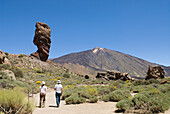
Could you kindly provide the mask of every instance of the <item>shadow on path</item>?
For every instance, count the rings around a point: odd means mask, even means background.
[[[49,107],[58,108],[58,107],[53,105],[49,105]]]

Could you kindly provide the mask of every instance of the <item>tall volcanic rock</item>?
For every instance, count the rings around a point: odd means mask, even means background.
[[[164,78],[165,72],[163,67],[159,66],[154,66],[156,67],[149,66],[149,67],[146,78],[145,77],[146,81],[148,79],[154,78],[155,79],[160,78]]]
[[[36,52],[31,54],[31,56],[37,57],[36,58],[41,60],[42,61],[46,61],[48,59],[50,46],[52,45],[50,45],[51,43],[51,38],[50,40],[51,35],[51,31],[50,27],[46,24],[45,23],[37,22],[35,28],[36,26],[35,34],[33,42],[37,47],[38,49]]]
[[[71,71],[75,72],[82,75],[88,75],[92,77],[94,77],[96,76],[98,72],[107,72],[108,70],[111,71],[118,71],[122,73],[126,73],[127,72],[131,77],[136,78],[145,78],[147,74],[147,72],[149,65],[151,66],[155,66],[158,64],[151,63],[142,59],[126,54],[122,53],[112,50],[109,49],[96,47],[96,48],[89,50],[81,52],[69,54],[61,57],[50,60],[62,66],[63,66],[67,68]],[[165,72],[166,76],[170,76],[170,68],[168,67],[162,66],[165,70]]]

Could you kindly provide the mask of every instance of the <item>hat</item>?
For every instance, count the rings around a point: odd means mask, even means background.
[[[62,82],[59,80],[56,82],[59,84]]]
[[[42,81],[41,85],[42,83],[42,85],[45,84],[45,81]]]

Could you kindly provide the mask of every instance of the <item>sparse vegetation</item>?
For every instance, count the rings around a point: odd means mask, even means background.
[[[29,113],[33,111],[33,105],[29,102],[25,100],[26,96],[23,92],[14,90],[0,90],[0,105],[1,109],[0,107],[0,112],[4,112],[5,113],[9,112],[12,113],[16,113],[18,111],[20,112],[19,113],[21,114],[25,114]],[[21,107],[21,111],[20,111],[19,110]]]
[[[83,103],[87,100],[86,99],[80,96],[76,93],[73,93],[72,95],[67,98],[66,98],[65,102],[66,100],[66,104],[78,104]]]
[[[22,78],[24,77],[23,71],[20,69],[16,67],[14,67],[10,70],[14,72],[15,76],[15,77]]]
[[[48,87],[53,88],[56,83],[58,79],[60,79],[64,88],[64,92],[62,98],[68,104],[78,104],[87,102],[91,103],[95,103],[99,100],[102,100],[106,102],[118,102],[116,106],[120,110],[124,112],[139,113],[158,113],[163,112],[169,109],[170,103],[170,78],[167,78],[168,83],[161,85],[162,79],[154,80],[156,79],[144,80],[139,80],[131,81],[127,80],[126,82],[120,80],[114,81],[108,81],[100,79],[86,79],[74,73],[70,73],[67,69],[62,67],[58,67],[52,64],[45,63],[41,63],[40,61],[35,60],[35,61],[26,56],[20,56],[12,57],[8,53],[8,57],[12,65],[7,64],[1,65],[0,63],[0,69],[10,70],[14,72],[16,79],[15,81],[11,81],[6,74],[0,71],[0,88],[2,88],[6,91],[12,91],[11,88],[15,91],[22,91],[25,99],[25,93],[34,89],[34,93],[37,93],[42,80],[45,81]],[[26,102],[23,108],[22,113],[30,112],[34,106],[30,102]],[[130,93],[138,93],[133,98]],[[5,108],[6,111],[9,111],[9,108]],[[20,102],[19,98],[18,101],[15,102]]]
[[[70,78],[70,75],[68,74],[64,74],[63,77],[66,78]]]

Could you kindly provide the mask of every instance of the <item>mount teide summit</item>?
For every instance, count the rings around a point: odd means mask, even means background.
[[[98,72],[104,72],[110,70],[119,71],[123,73],[128,72],[130,76],[138,78],[144,78],[148,69],[149,65],[154,66],[157,64],[151,63],[142,59],[125,54],[115,51],[104,48],[95,47],[94,49],[80,52],[76,53],[69,54],[58,58],[52,59],[50,60],[52,61],[67,68],[72,71],[82,75],[88,75],[92,77],[94,77],[96,76]],[[170,75],[170,67],[168,67],[162,66],[165,68],[166,74],[166,75]]]

